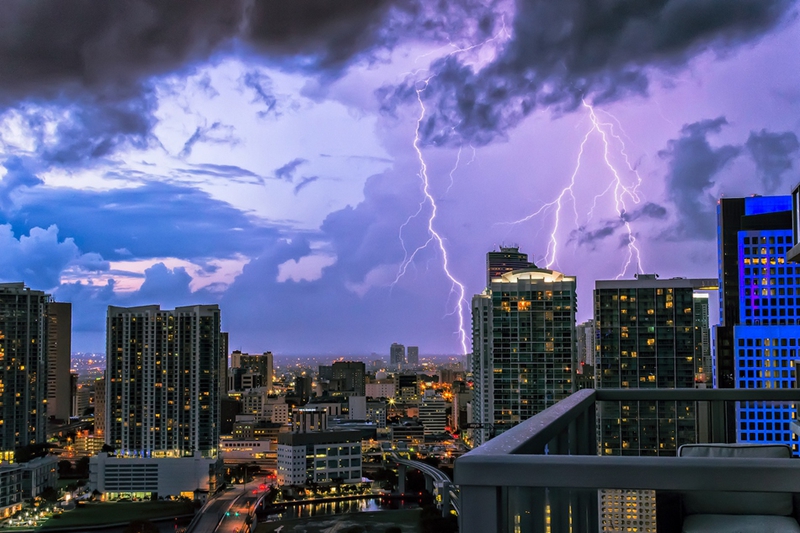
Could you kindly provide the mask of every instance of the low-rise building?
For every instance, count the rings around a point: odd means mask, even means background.
[[[390,440],[395,444],[401,441],[409,443],[420,443],[424,441],[424,427],[418,420],[410,419],[404,419],[401,423],[392,425],[390,427]]]
[[[49,456],[39,457],[19,465],[22,471],[22,495],[23,499],[37,498],[47,487],[56,489],[58,476],[57,469],[58,457],[50,455]]]
[[[424,434],[428,435],[444,433],[447,424],[447,410],[448,404],[442,398],[429,396],[425,395],[420,403],[419,408],[419,419],[424,427]]]
[[[104,499],[114,499],[122,497],[143,498],[156,496],[182,496],[194,498],[197,492],[205,491],[212,493],[216,490],[218,477],[221,471],[222,462],[215,458],[203,457],[199,451],[191,457],[170,457],[164,458],[110,456],[103,452],[90,458],[89,489],[99,491]]]
[[[348,430],[334,431],[317,431],[302,433],[285,433],[278,436],[277,467],[278,483],[282,485],[301,485],[309,482],[322,483],[330,482],[340,479],[347,483],[355,483],[361,481],[362,474],[361,453],[361,432]]]
[[[4,462],[0,462],[0,518],[7,518],[22,509],[22,467],[18,464],[12,464]]]
[[[227,465],[233,464],[254,463],[269,469],[277,468],[277,445],[274,441],[268,440],[235,440],[228,438],[222,437],[220,444],[220,455],[223,461]]]

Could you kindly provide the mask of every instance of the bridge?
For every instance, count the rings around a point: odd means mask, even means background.
[[[395,452],[391,452],[390,456],[394,462],[398,464],[398,490],[400,494],[405,494],[405,486],[406,468],[412,468],[418,470],[425,475],[426,485],[426,489],[434,495],[437,505],[442,511],[444,517],[452,510],[458,515],[460,514],[460,506],[458,489],[453,483],[448,476],[436,468],[426,463],[403,458]]]

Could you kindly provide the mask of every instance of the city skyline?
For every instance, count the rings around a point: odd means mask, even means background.
[[[443,6],[353,1],[333,12],[309,0],[280,8],[264,3],[247,12],[236,1],[224,8],[201,4],[176,15],[175,8],[141,1],[55,10],[48,2],[25,4],[0,24],[14,38],[0,44],[0,202],[1,282],[22,282],[73,306],[73,352],[102,352],[107,306],[218,304],[232,348],[251,353],[385,354],[392,341],[415,344],[425,353],[457,354],[463,351],[458,319],[469,330],[469,297],[485,289],[484,254],[503,245],[519,246],[536,265],[574,274],[578,289],[577,321],[592,317],[591,294],[595,279],[632,278],[636,270],[669,278],[717,276],[716,210],[717,198],[788,193],[797,180],[800,68],[795,54],[800,38],[795,2],[739,0],[694,5],[669,1],[635,10],[619,5],[602,13],[582,2],[453,2]],[[459,288],[445,275],[439,243],[431,239],[427,224],[433,207],[426,194],[437,204],[433,227],[447,253],[449,273],[463,286],[464,307],[458,312]],[[619,171],[619,189],[605,157],[603,140],[608,141],[608,161]],[[555,203],[560,197],[562,213],[555,230]],[[574,194],[558,196],[574,178]],[[631,234],[641,254],[632,256]],[[429,188],[420,180],[423,161]]]

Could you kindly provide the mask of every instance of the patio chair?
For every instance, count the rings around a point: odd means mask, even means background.
[[[800,525],[794,516],[798,510],[792,493],[708,491],[693,491],[682,493],[682,503],[684,518],[682,526],[682,533],[800,533]],[[722,444],[693,444],[681,446],[678,451],[678,457],[725,457],[748,458],[791,458],[791,451],[786,445]]]

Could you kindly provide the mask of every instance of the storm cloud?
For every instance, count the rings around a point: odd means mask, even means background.
[[[716,198],[710,195],[711,188],[716,184],[716,175],[741,153],[741,148],[733,145],[724,145],[716,148],[711,146],[707,137],[711,134],[718,133],[728,123],[724,117],[719,117],[689,124],[682,126],[680,138],[669,141],[666,149],[659,152],[659,156],[668,161],[668,172],[666,178],[668,196],[677,208],[677,237],[693,239],[714,239],[716,235]]]
[[[791,132],[774,133],[763,129],[759,132],[752,132],[745,145],[756,165],[757,171],[767,191],[774,192],[780,185],[784,173],[793,168],[793,158],[800,148],[800,143],[795,133]]]
[[[584,100],[594,103],[614,101],[627,96],[647,94],[650,82],[650,69],[674,70],[685,66],[691,58],[707,50],[725,53],[744,43],[753,41],[780,22],[793,5],[793,0],[712,0],[701,2],[669,0],[587,2],[582,0],[517,0],[510,37],[494,60],[483,66],[476,66],[460,54],[451,54],[434,62],[431,72],[423,73],[429,80],[423,87],[416,76],[395,87],[387,86],[379,91],[384,111],[391,112],[402,102],[415,98],[415,91],[420,89],[429,110],[420,128],[426,142],[435,145],[458,145],[466,141],[485,145],[501,136],[536,109],[547,108],[557,114],[575,109]]]

